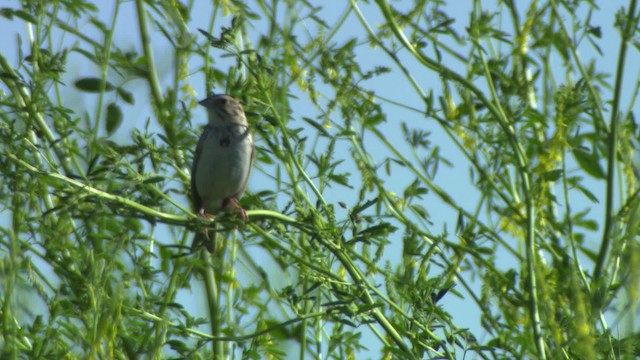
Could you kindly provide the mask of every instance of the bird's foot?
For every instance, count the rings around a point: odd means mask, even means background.
[[[197,215],[204,218],[211,219],[215,218],[215,215],[210,214],[205,212],[206,211],[202,208],[198,211]],[[210,229],[206,228],[205,228],[203,232],[207,240],[211,240],[209,236],[208,230]]]
[[[227,205],[232,208],[232,209],[237,210],[243,222],[246,223],[248,219],[248,215],[246,211],[241,207],[240,206],[235,198],[236,197],[230,197],[226,199],[225,200],[226,204],[224,205]]]

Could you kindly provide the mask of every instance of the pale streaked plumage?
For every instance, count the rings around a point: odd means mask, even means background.
[[[237,201],[245,192],[255,154],[255,150],[247,121],[242,106],[239,101],[227,95],[211,95],[199,103],[207,108],[209,120],[199,140],[194,156],[191,172],[191,198],[195,211],[201,216],[212,216],[224,210],[238,209],[242,217],[246,219],[246,212],[238,206]],[[209,251],[213,251],[215,246],[214,237],[209,237],[207,233],[197,233],[191,249],[199,247],[204,242]]]

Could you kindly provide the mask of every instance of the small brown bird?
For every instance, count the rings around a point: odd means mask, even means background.
[[[255,149],[247,120],[242,106],[239,101],[228,95],[212,95],[199,102],[207,109],[209,121],[204,130],[198,142],[191,169],[191,199],[196,213],[203,217],[213,217],[221,211],[230,210],[238,210],[245,221],[247,217],[246,211],[239,206],[238,201],[243,195],[246,189],[253,161],[255,157]],[[210,237],[207,231],[197,233],[192,244],[192,251],[196,250],[203,244],[210,253],[215,251],[215,237]]]

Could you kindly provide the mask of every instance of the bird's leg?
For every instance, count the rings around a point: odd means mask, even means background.
[[[206,213],[204,208],[200,208],[197,213],[198,216],[209,219],[215,218],[215,215],[210,214]],[[208,227],[204,229],[204,234],[207,240],[211,240],[208,233]]]
[[[249,219],[248,218],[247,211],[240,207],[237,201],[234,196],[230,197],[226,198],[224,202],[224,207],[230,206],[233,209],[238,211],[244,223],[245,222]]]

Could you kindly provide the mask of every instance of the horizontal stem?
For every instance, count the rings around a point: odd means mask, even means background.
[[[187,216],[183,216],[162,212],[136,202],[124,197],[114,195],[73,179],[61,174],[43,171],[18,158],[13,154],[5,152],[4,154],[10,159],[27,170],[35,174],[55,179],[60,180],[91,195],[94,195],[136,211],[162,223],[187,226],[193,224],[194,220],[210,225],[216,222],[215,218],[210,219],[199,217],[194,213],[191,213]],[[298,223],[295,219],[277,212],[266,210],[251,210],[246,212],[250,218],[265,219],[274,219],[294,226],[300,228],[304,228],[304,224]]]

